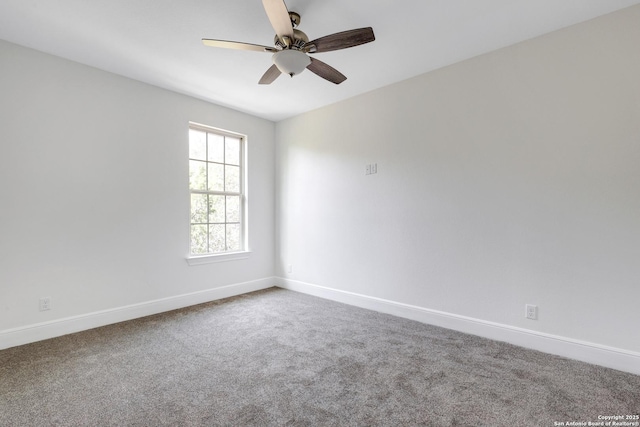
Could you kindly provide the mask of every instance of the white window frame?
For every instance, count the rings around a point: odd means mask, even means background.
[[[246,183],[247,169],[247,160],[246,156],[247,136],[242,134],[221,129],[193,122],[189,122],[188,130],[196,130],[209,133],[236,138],[240,139],[240,152],[239,165],[240,169],[239,180],[239,192],[214,191],[206,190],[192,190],[189,186],[189,200],[188,207],[189,213],[188,230],[187,255],[186,260],[189,265],[197,265],[248,258],[250,253],[248,246],[247,196],[247,187]],[[230,251],[200,254],[192,254],[191,249],[191,194],[204,194],[215,195],[236,196],[240,196],[240,233],[241,249],[236,251]],[[186,156],[188,161],[192,160],[190,156]],[[189,140],[187,137],[187,143],[189,144]]]

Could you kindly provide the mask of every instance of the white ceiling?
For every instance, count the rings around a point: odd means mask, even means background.
[[[271,64],[271,55],[267,53],[210,48],[202,45],[201,38],[223,39],[272,46],[274,32],[259,0],[0,0],[0,38],[15,43],[272,120],[277,121],[478,55],[639,3],[640,0],[296,0],[286,0],[288,10],[299,12],[303,18],[299,28],[312,39],[340,31],[368,26],[373,27],[376,37],[373,43],[340,51],[317,54],[317,58],[333,66],[349,78],[340,85],[334,85],[307,71],[296,77],[281,76],[271,86],[257,85],[258,80]]]

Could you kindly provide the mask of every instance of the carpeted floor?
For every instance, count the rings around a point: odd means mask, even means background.
[[[599,367],[284,290],[276,288],[19,347],[0,351],[0,426],[8,426],[344,426],[554,426],[569,422],[597,422],[599,416],[639,414],[640,410],[640,376]]]

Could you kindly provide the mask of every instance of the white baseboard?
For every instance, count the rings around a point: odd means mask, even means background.
[[[340,290],[325,287],[279,277],[274,281],[278,287],[376,311],[483,337],[581,361],[640,375],[640,353],[630,351],[529,330],[511,326],[425,308]]]
[[[275,286],[276,278],[265,278],[258,280],[235,284],[207,290],[160,299],[66,318],[0,331],[0,350],[94,328],[186,307],[243,294]]]

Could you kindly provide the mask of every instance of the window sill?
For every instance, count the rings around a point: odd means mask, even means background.
[[[245,259],[249,258],[251,251],[241,251],[243,252],[238,252],[219,254],[213,254],[198,256],[190,256],[186,258],[187,263],[191,266],[230,261],[236,260]]]

